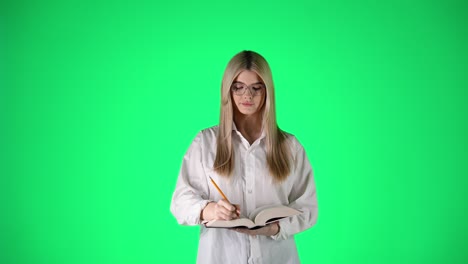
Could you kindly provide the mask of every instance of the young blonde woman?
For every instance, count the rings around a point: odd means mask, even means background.
[[[311,227],[317,220],[317,208],[316,191],[311,167],[303,147],[294,136],[279,129],[276,122],[274,88],[271,71],[267,61],[258,53],[251,51],[242,51],[234,56],[228,64],[223,77],[221,88],[221,109],[219,126],[208,128],[202,131],[196,136],[184,157],[171,204],[171,211],[181,225],[199,225],[205,220],[219,219],[228,220],[235,219],[241,216],[250,216],[256,208],[271,205],[284,205],[300,210],[301,214],[280,221],[255,230],[243,229],[206,228],[202,224],[199,245],[197,263],[282,263],[300,263],[294,239],[294,235]],[[211,176],[231,203],[224,199],[210,181]]]

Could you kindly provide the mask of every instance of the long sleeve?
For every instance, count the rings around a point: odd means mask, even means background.
[[[272,179],[267,165],[267,147],[265,143],[265,133],[251,145],[234,126],[232,142],[235,164],[230,178],[220,175],[212,168],[216,157],[216,143],[219,127],[215,126],[201,131],[194,139],[184,157],[171,203],[171,211],[179,223],[185,225],[196,225],[201,224],[200,214],[208,202],[222,200],[221,195],[211,183],[208,176],[212,177],[230,200],[240,206],[242,215],[250,216],[259,208],[264,206],[285,205],[296,208],[302,212],[300,215],[283,219],[279,222],[281,231],[273,237],[261,236],[255,237],[222,228],[207,228],[201,225],[197,263],[224,263],[228,264],[243,263],[300,263],[294,238],[294,234],[309,228],[315,223],[317,216],[317,204],[313,179],[312,169],[302,146],[293,135],[287,135],[292,159],[291,173],[283,184],[276,184]]]
[[[286,239],[295,234],[305,230],[311,227],[316,223],[318,214],[318,207],[316,193],[316,189],[313,177],[313,171],[304,149],[297,140],[296,142],[296,152],[294,156],[294,167],[293,174],[289,176],[294,178],[291,192],[289,195],[290,206],[303,212],[297,216],[291,217],[280,222],[280,232],[272,237],[273,239],[278,240]]]
[[[200,132],[193,141],[185,155],[182,164],[179,174],[175,190],[172,198],[170,210],[177,220],[179,224],[190,225],[196,225],[201,223],[200,216],[201,211],[209,202],[209,190],[206,179],[202,159],[203,151],[202,132]]]

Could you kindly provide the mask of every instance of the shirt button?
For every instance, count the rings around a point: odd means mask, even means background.
[[[252,189],[249,189],[248,192],[250,195],[252,193]]]

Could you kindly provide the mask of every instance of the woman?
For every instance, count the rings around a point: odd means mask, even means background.
[[[195,138],[184,157],[171,205],[171,211],[181,225],[195,225],[214,219],[230,220],[243,216],[250,216],[256,208],[271,205],[284,205],[300,210],[302,214],[281,220],[256,230],[242,229],[205,228],[202,224],[201,229],[197,263],[300,263],[293,235],[311,227],[317,220],[317,204],[315,186],[311,167],[303,148],[294,136],[279,129],[276,122],[273,80],[269,66],[261,55],[252,51],[242,51],[233,57],[228,64],[223,77],[221,89],[221,104],[220,125],[201,131]],[[210,176],[215,181],[231,203],[224,199],[210,181]]]

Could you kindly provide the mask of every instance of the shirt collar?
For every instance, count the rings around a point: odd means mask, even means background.
[[[240,135],[241,135],[240,131],[238,130],[236,125],[234,121],[232,123],[232,131],[234,131]],[[264,138],[265,138],[266,135],[264,127],[262,129],[261,136],[259,138],[260,140]]]

